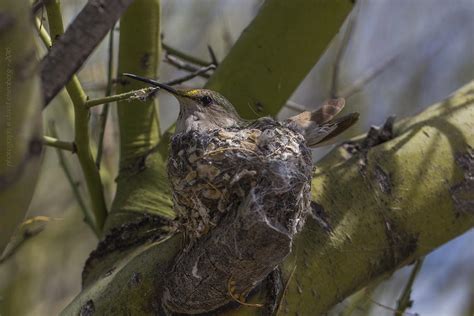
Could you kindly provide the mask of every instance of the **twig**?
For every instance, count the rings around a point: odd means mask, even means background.
[[[219,64],[218,60],[214,51],[211,45],[209,45],[207,46],[209,54],[211,58],[212,64],[216,66],[216,68]]]
[[[44,99],[45,99],[44,108],[48,105],[52,99],[70,80],[87,58],[106,35],[127,8],[134,0],[92,0],[87,3],[68,28],[64,34],[64,27],[60,33],[54,32],[50,28],[53,39],[58,35],[63,34],[56,42],[41,63],[41,75]],[[45,4],[48,12],[48,7],[50,12],[52,7],[59,7],[58,1],[49,1]]]
[[[40,18],[35,18],[37,30],[38,30],[38,33],[42,41],[48,50],[51,48],[52,44],[52,42],[50,37],[48,33],[44,27],[42,23],[43,22],[38,19]]]
[[[2,264],[12,257],[26,242],[43,231],[45,227],[40,227],[33,230],[25,230],[22,235],[23,235],[23,238],[19,241],[4,254],[0,259],[0,264]]]
[[[85,102],[85,107],[88,109],[98,105],[105,104],[117,101],[130,100],[138,99],[143,100],[147,99],[150,95],[158,89],[155,87],[149,87],[127,92],[125,93],[114,95],[102,98],[92,99]]]
[[[94,224],[94,216],[88,209],[82,197],[78,188],[78,182],[74,181],[72,173],[68,166],[65,158],[63,153],[60,149],[56,149],[60,165],[63,170],[70,185],[77,202],[83,214],[84,214],[85,220],[93,230],[97,237],[100,237],[100,232]],[[57,134],[54,123],[50,122],[49,126],[50,132],[55,137]]]
[[[198,76],[200,76],[208,72],[208,71],[216,69],[216,67],[214,64],[210,64],[210,65],[200,68],[193,72],[185,76],[167,82],[164,84],[171,85],[169,86],[180,84],[187,81],[192,79]]]
[[[178,69],[184,70],[190,72],[197,72],[200,68],[195,66],[188,63],[186,63],[179,59],[171,55],[166,54],[168,55],[165,55],[165,62],[166,62],[172,65]],[[200,76],[204,78],[209,78],[210,76],[206,74],[201,74]],[[210,64],[207,64],[203,66],[206,66]]]
[[[201,66],[205,66],[210,64],[210,63],[185,53],[174,48],[170,46],[163,42],[162,41],[162,46],[165,51],[166,51],[167,55],[172,55],[177,57],[180,59],[193,64]]]
[[[32,8],[33,15],[37,15],[39,11],[43,9],[43,4],[44,6],[43,0],[37,0],[33,3]]]
[[[304,107],[304,106],[290,100],[285,104],[285,107],[296,112],[303,112],[308,110]]]
[[[109,110],[109,103],[105,103],[100,115],[99,122],[99,135],[97,149],[97,153],[95,163],[97,168],[100,169],[101,162],[103,151],[103,144],[105,132],[106,124],[108,116]],[[107,85],[105,93],[105,97],[109,97],[112,93],[113,79],[113,69],[114,35],[114,25],[109,33],[108,59],[107,80]]]
[[[380,303],[369,297],[369,300],[374,304],[384,309],[394,312],[396,316],[406,315],[407,316],[418,316],[420,315],[416,313],[400,312],[399,312],[395,309],[391,307]]]
[[[42,140],[44,145],[68,151],[74,153],[76,152],[76,148],[74,144],[75,143],[70,142],[62,141],[56,138],[48,136],[43,136]]]
[[[393,314],[396,316],[403,314],[408,308],[412,307],[413,302],[412,302],[411,298],[412,288],[415,280],[423,264],[424,258],[420,258],[422,259],[417,260],[410,274],[410,276],[400,297],[397,305],[396,312]]]
[[[339,69],[343,58],[346,52],[353,34],[354,28],[355,30],[356,19],[358,12],[359,5],[356,5],[356,9],[351,12],[347,25],[339,46],[335,59],[333,67],[331,88],[330,91],[330,98],[338,98]]]
[[[339,97],[344,97],[342,98],[348,99],[356,93],[360,91],[365,85],[387,68],[391,66],[395,61],[397,61],[400,54],[395,54],[397,55],[392,56],[385,60],[376,67],[372,68],[368,73],[354,81],[352,85],[344,89],[340,94],[339,92]]]
[[[56,218],[45,216],[44,216],[38,215],[40,216],[36,216],[29,218],[23,222],[21,223],[20,227],[23,228],[34,223],[41,222],[47,222],[64,220],[61,218]]]

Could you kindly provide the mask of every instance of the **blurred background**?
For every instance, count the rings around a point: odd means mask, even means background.
[[[347,101],[347,111],[357,111],[362,114],[358,126],[342,136],[346,138],[367,131],[371,125],[381,125],[388,116],[393,114],[400,118],[415,114],[445,97],[474,78],[474,0],[398,0],[359,0],[351,35],[339,62],[338,91],[345,91],[373,73],[378,73],[373,79],[365,83]],[[39,182],[27,217],[47,216],[49,221],[43,222],[40,217],[33,223],[23,225],[15,240],[21,240],[26,232],[41,232],[28,240],[9,258],[0,264],[0,315],[53,315],[59,313],[80,291],[82,266],[97,242],[96,237],[83,221],[82,214],[54,150],[46,148]],[[263,0],[162,0],[162,24],[164,41],[167,45],[205,60],[211,61],[207,46],[211,45],[218,59],[222,60],[244,29],[258,12]],[[438,249],[425,258],[412,289],[413,305],[405,315],[474,315],[474,231],[472,230]],[[348,299],[334,308],[331,315],[393,315],[398,299],[406,284],[413,266],[408,266],[394,273],[391,277]],[[290,100],[307,108],[316,108],[329,94],[334,65],[347,22],[323,57],[292,96]],[[90,97],[104,96],[107,75],[108,42],[106,38],[81,70],[79,77]],[[102,172],[108,203],[113,197],[118,158],[118,133],[115,110],[112,104],[112,112],[107,123]],[[45,124],[54,119],[61,139],[72,140],[72,108],[68,96],[63,92],[45,112]],[[178,107],[173,99],[163,94],[160,98],[160,116],[163,130],[169,127],[177,117]],[[70,0],[62,3],[65,22],[69,23],[80,10],[86,1]],[[78,163],[73,155],[65,153],[66,161],[84,197],[86,197]],[[165,81],[187,74],[166,63],[161,63],[160,78]],[[91,119],[92,136],[98,138],[97,128],[100,109],[94,109]],[[296,114],[294,109],[287,107],[280,112],[279,119]],[[205,81],[199,78],[186,83],[186,86],[202,87]],[[314,152],[315,161],[322,156],[328,148]],[[118,32],[115,32],[115,46],[118,46]],[[44,47],[39,39],[38,45],[44,53]]]

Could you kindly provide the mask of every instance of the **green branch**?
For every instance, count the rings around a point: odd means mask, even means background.
[[[94,99],[89,100],[85,102],[85,108],[91,108],[100,105],[118,101],[125,101],[130,102],[136,100],[142,103],[146,102],[151,93],[158,89],[155,87],[146,87],[148,88],[143,88],[126,92],[120,94]],[[135,106],[135,103],[131,104]]]
[[[23,220],[34,192],[41,164],[41,154],[42,150],[41,137],[42,133],[40,108],[42,104],[41,89],[38,67],[37,53],[34,38],[34,31],[31,21],[31,6],[28,0],[2,0],[0,6],[0,149],[0,257],[12,235],[21,221]]]
[[[112,95],[113,84],[114,60],[114,32],[115,24],[109,33],[108,54],[107,80],[107,84],[105,93],[105,97]],[[97,153],[95,162],[98,169],[100,169],[101,162],[103,150],[103,143],[104,139],[107,120],[109,112],[109,103],[105,103],[100,115],[99,122],[99,134],[97,148]]]
[[[74,108],[74,123],[75,137],[74,141],[77,150],[77,154],[86,183],[91,202],[91,209],[89,223],[95,232],[101,232],[107,215],[107,210],[104,197],[102,185],[98,169],[96,168],[91,151],[89,133],[89,110],[86,106],[87,97],[77,77],[75,75],[66,86],[67,91],[72,101]],[[53,44],[58,37],[64,33],[64,28],[61,13],[60,0],[53,0],[45,2],[51,36],[53,40]]]
[[[47,146],[69,151],[75,154],[76,150],[74,143],[70,142],[62,141],[56,138],[47,136],[43,136],[43,144]]]
[[[310,1],[304,0],[269,0],[264,2],[257,16],[245,30],[207,83],[206,88],[218,91],[228,98],[236,107],[241,115],[246,118],[254,118],[266,115],[275,116],[285,104],[289,98],[325,51],[328,45],[338,31],[352,7],[351,1],[345,0],[335,0],[331,1],[321,0]],[[290,26],[287,21],[292,21]]]
[[[98,238],[100,238],[101,232],[94,224],[94,215],[86,205],[82,197],[78,187],[78,183],[74,180],[72,172],[67,164],[66,159],[63,152],[62,152],[61,148],[56,148],[56,152],[58,157],[59,163],[61,167],[72,190],[74,196],[77,202],[79,207],[84,215],[85,220],[90,226]],[[49,127],[50,133],[55,137],[57,137],[57,134],[55,126],[52,122]]]

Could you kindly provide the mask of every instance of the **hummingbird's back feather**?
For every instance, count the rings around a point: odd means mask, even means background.
[[[339,98],[337,99],[331,99],[327,100],[316,110],[311,113],[311,120],[319,124],[322,124],[327,122],[334,118],[345,106],[345,98]]]

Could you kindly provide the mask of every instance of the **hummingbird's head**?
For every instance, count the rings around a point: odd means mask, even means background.
[[[180,106],[180,110],[176,125],[176,132],[186,132],[192,130],[197,130],[201,131],[219,128],[226,128],[238,125],[242,120],[231,103],[223,96],[217,92],[206,89],[177,89],[150,79],[130,74],[124,74],[125,76],[152,84],[166,91],[176,97]]]
[[[180,112],[177,120],[176,131],[180,132],[192,130],[209,130],[217,128],[225,128],[235,126],[242,120],[231,103],[224,97],[220,94],[214,91],[205,89],[176,89],[173,95],[177,98],[180,105]]]

